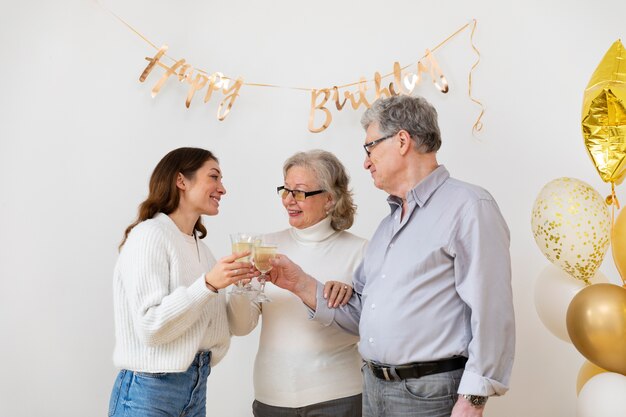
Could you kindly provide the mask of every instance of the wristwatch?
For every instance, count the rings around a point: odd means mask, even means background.
[[[486,403],[488,399],[488,397],[487,396],[483,396],[467,394],[462,394],[462,395],[473,407],[478,408],[483,407]]]

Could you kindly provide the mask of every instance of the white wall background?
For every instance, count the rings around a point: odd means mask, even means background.
[[[154,101],[149,93],[158,76],[154,73],[144,85],[137,80],[153,50],[91,0],[1,2],[0,11],[0,313],[0,416],[103,416],[115,373],[111,360],[113,337],[111,278],[122,230],[132,221],[138,204],[146,196],[149,173],[167,151],[180,146],[204,146],[219,155],[228,191],[219,216],[205,219],[210,233],[206,241],[218,258],[228,253],[227,233],[239,230],[274,231],[288,224],[273,188],[281,182],[281,162],[298,149],[323,148],[338,154],[351,173],[359,214],[352,232],[368,238],[387,209],[383,194],[372,186],[369,176],[363,169],[362,131],[358,123],[362,110],[335,112],[332,126],[320,135],[307,132],[309,95],[298,91],[245,88],[225,122],[215,121],[216,99],[203,106],[198,96],[188,111],[184,106],[186,88],[170,81]],[[458,178],[485,186],[495,196],[511,229],[514,289],[518,343],[510,393],[489,402],[486,416],[574,416],[575,379],[583,359],[573,346],[556,339],[540,324],[532,302],[532,281],[547,262],[534,244],[529,224],[531,206],[542,185],[559,176],[582,178],[606,196],[609,187],[600,180],[583,148],[579,125],[582,94],[590,75],[611,43],[626,33],[624,1],[418,1],[240,1],[102,0],[159,45],[167,42],[172,55],[205,69],[243,76],[246,81],[324,87],[391,70],[394,59],[408,65],[474,16],[479,22],[475,40],[483,59],[474,77],[475,95],[487,105],[484,133],[477,140],[470,132],[479,108],[467,96],[467,75],[473,60],[467,30],[435,54],[452,87],[445,97],[425,82],[415,91],[429,98],[439,110],[444,144],[438,159]],[[209,378],[209,416],[251,416],[252,387],[251,373],[258,335],[233,339],[231,351]],[[618,281],[612,261],[608,255],[602,271]]]

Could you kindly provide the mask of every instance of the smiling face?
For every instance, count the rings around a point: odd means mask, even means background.
[[[304,229],[318,223],[326,217],[326,213],[331,207],[332,201],[329,193],[325,192],[316,195],[307,197],[304,201],[296,201],[290,192],[282,201],[283,205],[287,211],[289,218],[289,222],[292,227],[299,229]],[[287,172],[284,182],[285,187],[292,190],[311,191],[315,191],[320,189],[319,184],[314,173],[311,169],[300,166],[293,166]]]
[[[364,168],[369,171],[374,181],[374,185],[380,189],[389,192],[394,173],[396,172],[397,162],[394,153],[394,145],[397,145],[395,136],[380,142],[369,148],[370,155],[365,157]],[[380,133],[378,123],[374,122],[369,125],[366,131],[365,143],[369,143],[385,136]]]
[[[205,162],[201,168],[197,170],[192,178],[183,177],[181,173],[178,178],[180,193],[180,197],[179,208],[182,208],[199,216],[203,214],[211,216],[219,213],[219,203],[221,198],[226,192],[222,182],[222,177],[218,162],[214,160],[210,159]]]

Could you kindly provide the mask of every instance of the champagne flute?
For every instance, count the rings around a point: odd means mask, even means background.
[[[253,250],[253,256],[252,260],[256,269],[262,272],[258,279],[261,286],[260,291],[254,299],[252,300],[260,303],[269,302],[272,300],[265,294],[264,290],[268,272],[272,269],[271,259],[277,256],[277,245],[269,242],[262,242],[254,245]]]
[[[253,245],[258,239],[256,236],[249,233],[243,233],[240,232],[236,233],[230,234],[232,253],[248,251],[252,252]],[[243,286],[242,280],[238,280],[235,287],[231,290],[231,294],[243,294],[251,290],[251,287],[247,288]],[[236,262],[251,262],[251,255],[249,255],[236,259]]]

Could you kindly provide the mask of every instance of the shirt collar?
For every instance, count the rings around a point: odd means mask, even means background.
[[[449,172],[444,165],[439,165],[436,169],[423,179],[412,189],[408,192],[406,198],[408,203],[415,201],[418,206],[422,207],[434,193],[450,176]],[[402,206],[402,199],[397,196],[391,195],[386,199],[391,207],[392,211],[395,210],[396,206]]]
[[[335,232],[331,225],[331,218],[328,216],[316,224],[304,229],[299,229],[293,228],[291,229],[296,240],[303,242],[319,242],[324,240],[330,236]]]

